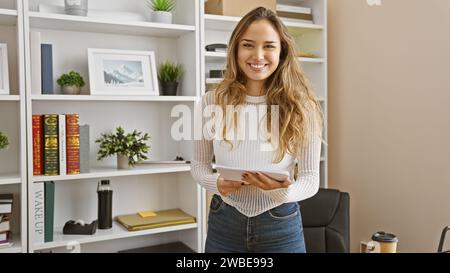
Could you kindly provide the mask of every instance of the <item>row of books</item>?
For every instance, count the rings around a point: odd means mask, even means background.
[[[53,63],[53,45],[48,43],[41,43],[41,33],[33,31],[30,34],[30,42],[31,72],[32,94],[53,94],[54,92]]]
[[[32,115],[33,137],[33,175],[45,175],[49,176],[60,175],[71,175],[89,172],[89,125],[79,125],[79,114],[45,114],[41,115]]]
[[[11,225],[11,221],[13,201],[13,194],[0,194],[0,248],[10,247],[13,245],[12,238]]]
[[[43,182],[37,182],[33,184],[33,188],[34,202],[33,206],[34,208],[34,239],[35,243],[51,242],[53,241],[54,227],[54,211],[55,189],[55,185],[53,181],[47,181]]]

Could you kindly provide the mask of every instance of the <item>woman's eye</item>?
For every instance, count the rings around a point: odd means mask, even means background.
[[[266,48],[271,48],[272,49],[276,47],[272,45],[271,45],[267,45]]]
[[[251,47],[253,45],[249,44],[243,44],[244,47]]]

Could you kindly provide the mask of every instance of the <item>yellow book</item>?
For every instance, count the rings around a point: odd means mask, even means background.
[[[134,231],[146,229],[155,228],[174,225],[186,224],[191,223],[195,223],[196,221],[195,217],[191,216],[180,209],[173,209],[169,210],[157,211],[154,213],[157,215],[150,217],[141,217],[138,213],[118,216],[116,218],[117,221],[130,231]]]

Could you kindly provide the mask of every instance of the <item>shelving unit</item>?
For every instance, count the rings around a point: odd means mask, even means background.
[[[0,185],[18,184],[20,184],[22,181],[19,173],[3,173],[1,174],[0,175]]]
[[[46,181],[58,181],[71,180],[92,179],[107,178],[129,176],[171,173],[186,172],[190,172],[190,166],[186,164],[170,164],[152,165],[148,164],[147,166],[137,166],[129,170],[120,170],[114,167],[92,168],[90,173],[85,173],[73,175],[49,176],[33,176],[33,182]]]
[[[90,172],[74,175],[48,176],[33,176],[32,167],[28,170],[29,204],[29,251],[63,251],[69,241],[77,241],[81,246],[81,250],[110,252],[168,242],[181,241],[196,251],[202,251],[201,244],[201,189],[191,177],[189,164],[143,164],[127,170],[117,170],[115,157],[97,161],[96,156],[98,145],[94,142],[101,134],[121,126],[128,132],[134,129],[151,134],[149,160],[173,160],[177,155],[189,160],[191,156],[189,141],[175,141],[171,136],[171,126],[175,118],[170,117],[172,108],[180,104],[192,109],[200,94],[200,70],[199,66],[200,54],[199,0],[176,0],[173,24],[163,24],[146,21],[130,21],[119,18],[104,18],[75,16],[38,12],[38,4],[62,5],[59,0],[24,0],[25,44],[27,77],[28,165],[33,167],[31,119],[33,114],[54,114],[77,113],[80,117],[79,124],[90,124]],[[43,43],[53,43],[53,59],[54,81],[63,73],[73,70],[78,71],[88,83],[88,63],[87,48],[94,48],[154,51],[157,65],[167,60],[181,63],[186,70],[180,83],[178,96],[109,96],[91,95],[88,84],[82,89],[82,95],[62,95],[58,89],[51,95],[36,94],[31,86],[30,71],[30,42],[28,38],[29,31],[40,31]],[[159,210],[179,208],[197,219],[197,223],[130,232],[115,221],[111,230],[99,230],[93,235],[62,235],[62,228],[67,221],[80,219],[90,223],[97,218],[97,182],[101,179],[110,179],[113,190],[113,216],[134,213],[144,210]],[[54,240],[50,242],[36,242],[34,236],[34,197],[31,190],[34,183],[42,181],[55,181],[55,193]],[[98,0],[89,2],[89,9],[103,10],[106,5],[110,11],[141,14],[143,18],[150,11],[143,0]]]
[[[96,234],[91,236],[71,235],[64,235],[62,232],[62,228],[56,228],[54,236],[54,241],[50,243],[35,244],[35,250],[40,250],[56,248],[61,247],[65,247],[68,243],[72,241],[76,241],[82,244],[99,242],[124,238],[142,236],[155,234],[159,234],[183,230],[187,230],[199,228],[197,223],[181,225],[178,225],[160,228],[150,229],[139,231],[134,231],[130,232],[120,225],[114,222],[112,228],[108,230],[97,230]]]
[[[124,22],[117,20],[100,19],[60,14],[52,14],[36,12],[29,12],[29,16],[30,24],[37,28],[58,30],[84,32],[104,33],[130,35],[145,36],[176,38],[195,31],[195,25],[166,24],[147,22]]]
[[[18,95],[0,95],[0,102],[7,101],[20,101],[20,96]]]
[[[26,159],[25,90],[23,25],[23,17],[22,0],[3,0],[0,4],[0,43],[7,44],[10,95],[0,95],[0,131],[7,135],[10,143],[8,148],[0,151],[0,193],[12,193],[14,197],[11,221],[11,227],[13,243],[11,247],[0,247],[0,253],[18,253],[27,251],[27,194],[26,171]]]
[[[197,97],[195,96],[114,96],[98,95],[94,96],[88,95],[32,95],[31,97],[32,101],[71,101],[75,102],[84,101],[128,101],[139,101],[170,102],[195,101]]]
[[[310,58],[298,57],[306,76],[311,82],[323,109],[325,118],[324,139],[328,140],[327,131],[327,57],[327,0],[278,0],[277,3],[311,8],[313,13],[314,24],[310,24],[301,22],[295,22],[291,20],[283,20],[289,31],[296,41],[298,51],[307,52],[318,56],[318,58]],[[202,94],[207,91],[206,84],[211,84],[213,79],[209,79],[209,70],[224,70],[227,54],[223,52],[208,52],[204,49],[206,45],[216,43],[227,44],[233,30],[241,18],[228,16],[205,14],[204,7],[201,7],[201,27],[203,36],[201,37],[202,47],[201,61],[202,65],[201,75],[203,84],[202,87]],[[321,179],[320,186],[326,188],[328,187],[328,151],[326,146],[322,144],[322,150],[320,168],[320,175]],[[203,194],[205,201],[202,209],[204,212],[205,218],[203,222],[204,239],[206,239],[208,207],[211,196],[203,189]]]
[[[8,9],[0,8],[0,25],[3,26],[16,26],[17,24],[18,14],[17,10],[13,9]]]

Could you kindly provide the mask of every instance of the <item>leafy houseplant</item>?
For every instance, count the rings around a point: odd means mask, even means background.
[[[62,88],[63,95],[64,94],[80,94],[81,89],[85,84],[85,83],[82,77],[79,73],[74,71],[71,71],[67,74],[65,74],[61,75],[57,82]]]
[[[1,132],[0,133],[0,150],[7,148],[7,147],[9,144],[8,137]]]
[[[178,81],[181,77],[183,73],[183,69],[181,64],[177,64],[167,61],[159,65],[158,70],[158,79],[160,82],[163,95],[168,95],[173,96],[177,95]]]
[[[147,1],[147,4],[153,11],[151,15],[151,18],[153,22],[164,23],[171,24],[172,22],[172,15],[171,11],[175,8],[175,4],[174,0],[150,0],[152,1]]]
[[[100,143],[100,148],[97,155],[97,159],[101,160],[112,155],[117,155],[118,165],[119,170],[132,166],[141,161],[147,159],[146,153],[149,151],[149,147],[146,143],[151,137],[146,133],[144,134],[135,130],[131,133],[126,134],[122,127],[117,127],[115,134],[109,133],[100,135],[102,136],[94,142]]]

